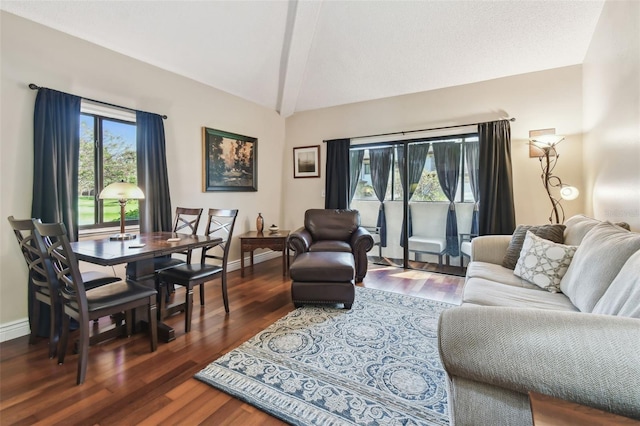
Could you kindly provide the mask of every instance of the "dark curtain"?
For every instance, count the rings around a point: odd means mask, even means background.
[[[76,96],[41,87],[36,98],[34,112],[34,171],[32,209],[32,217],[40,219],[44,222],[63,222],[67,228],[68,236],[71,241],[78,241],[78,216],[77,201],[78,197],[79,135],[81,98]]]
[[[449,208],[447,216],[446,229],[446,238],[447,242],[445,252],[447,254],[455,257],[459,256],[459,245],[456,213],[455,208],[455,197],[459,181],[461,161],[461,144],[453,142],[433,143],[434,157],[436,169],[439,182],[442,189],[449,202]]]
[[[81,98],[76,96],[41,87],[36,96],[34,111],[34,155],[32,204],[31,217],[41,219],[44,223],[63,222],[67,228],[68,236],[71,241],[78,241],[78,212],[77,208],[78,186],[80,110]],[[40,303],[40,319],[36,325],[38,336],[49,337],[50,306]],[[29,292],[28,308],[30,323],[32,320],[32,292]],[[33,286],[29,277],[28,285]]]
[[[387,189],[391,168],[393,150],[392,146],[387,148],[377,148],[369,150],[372,184],[375,193],[380,203],[379,212],[376,226],[380,229],[380,247],[387,247],[387,232],[386,219],[384,205],[384,200]]]
[[[163,120],[160,115],[144,112],[136,111],[137,133],[137,171],[138,185],[145,195],[145,199],[139,200],[140,232],[172,231],[172,214],[167,169],[165,139]]]
[[[478,213],[478,204],[480,200],[479,193],[478,179],[479,171],[479,161],[478,157],[479,153],[479,144],[475,142],[467,142],[465,145],[465,152],[466,164],[470,185],[474,200],[474,206],[471,227],[470,233],[474,235],[478,235],[479,228]]]
[[[349,204],[353,200],[360,177],[361,172],[363,165],[364,151],[362,148],[357,150],[350,150],[350,160],[349,169],[350,179]]]
[[[420,180],[426,161],[430,145],[429,143],[413,143],[408,145],[408,156],[407,160],[408,176],[408,189],[407,208],[408,230],[408,237],[412,237],[412,220],[411,209],[409,204]],[[401,184],[404,190],[404,146],[400,144],[397,148],[398,158],[398,164]],[[404,247],[404,242],[405,224],[403,218],[400,240],[400,245]]]
[[[347,209],[349,205],[350,183],[349,185],[350,173],[349,169],[350,161],[350,139],[336,139],[327,141],[326,181],[325,209]]]
[[[479,143],[479,163],[482,167],[479,173],[478,182],[480,199],[479,212],[479,235],[504,234],[512,234],[515,228],[515,216],[513,194],[510,127],[508,119],[499,121],[483,123],[478,125]]]

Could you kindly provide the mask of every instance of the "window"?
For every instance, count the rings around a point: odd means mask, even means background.
[[[421,177],[410,201],[415,202],[448,202],[443,192],[438,179],[435,164],[432,145],[429,149]],[[456,202],[474,202],[469,179],[469,175],[467,170],[464,145],[470,143],[478,143],[477,135],[460,136],[435,139],[424,141],[432,144],[444,142],[453,142],[462,144],[461,167],[461,174],[456,195]],[[355,147],[354,149],[364,149],[363,167],[354,198],[356,200],[378,200],[373,189],[369,157],[369,148],[361,148]],[[385,200],[399,201],[403,199],[403,190],[398,162],[398,143],[394,144],[394,156]]]
[[[134,113],[82,100],[80,127],[80,152],[78,182],[78,208],[80,229],[119,226],[120,210],[118,200],[99,200],[98,196],[103,188],[112,183],[122,181],[137,184],[136,126]],[[128,200],[126,207],[126,225],[137,224],[139,219],[138,200]]]

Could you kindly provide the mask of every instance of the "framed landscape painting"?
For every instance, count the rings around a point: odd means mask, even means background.
[[[257,138],[250,137],[204,127],[202,131],[203,145],[203,192],[220,191],[257,191]]]
[[[309,178],[320,177],[320,145],[314,146],[299,147],[293,148],[294,172],[294,178]]]

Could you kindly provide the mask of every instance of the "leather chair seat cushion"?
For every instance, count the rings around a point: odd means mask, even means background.
[[[153,258],[154,266],[154,271],[159,272],[165,269],[174,267],[186,264],[186,261],[179,258],[165,257]]]
[[[353,282],[355,273],[355,264],[353,256],[349,253],[331,252],[307,252],[299,255],[290,267],[290,276],[293,281],[308,282]]]
[[[349,243],[343,241],[331,240],[322,240],[313,243],[309,248],[309,252],[342,252],[351,253],[352,251],[351,247]]]
[[[122,280],[120,281],[103,285],[90,290],[86,291],[86,295],[88,304],[88,311],[92,312],[151,297],[156,295],[157,291],[154,289],[130,280]],[[78,308],[75,301],[70,304],[77,310]]]
[[[291,293],[292,300],[297,303],[343,303],[350,308],[355,298],[355,287],[353,282],[304,282],[292,281]]]
[[[159,273],[160,280],[169,283],[185,283],[189,281],[198,281],[222,272],[222,266],[207,264],[199,264],[185,264],[164,270]]]

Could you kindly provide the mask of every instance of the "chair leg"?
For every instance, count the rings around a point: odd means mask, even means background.
[[[199,291],[200,295],[200,305],[203,306],[204,306],[205,302],[204,289],[204,283],[203,283],[198,287],[200,287]]]
[[[84,383],[85,379],[88,361],[89,343],[89,328],[88,321],[82,319],[79,322],[80,332],[79,353],[78,364],[77,381],[77,385]]]
[[[32,315],[31,314],[30,333],[29,344],[35,344],[37,339],[37,332],[40,314],[40,301],[36,299],[35,294],[33,294],[32,301],[31,311]]]
[[[149,300],[149,309],[148,313],[149,321],[149,328],[150,338],[151,352],[155,352],[157,349],[157,319],[158,315],[155,298],[154,296],[151,296]]]
[[[190,332],[191,326],[191,319],[193,308],[193,287],[191,283],[186,285],[185,306],[185,333]]]
[[[228,299],[227,288],[226,271],[223,271],[221,279],[222,283],[221,284],[223,300],[225,308],[226,313],[229,313],[229,303]]]
[[[133,325],[133,310],[130,309],[125,312],[125,332],[127,337],[131,337],[133,330],[132,323]]]
[[[58,346],[58,364],[63,364],[67,349],[70,320],[68,314],[67,316],[63,311],[62,316],[61,337]]]
[[[49,343],[49,358],[52,359],[56,356],[58,340],[59,340],[59,325],[57,319],[57,310],[54,306],[50,306],[50,320]]]

